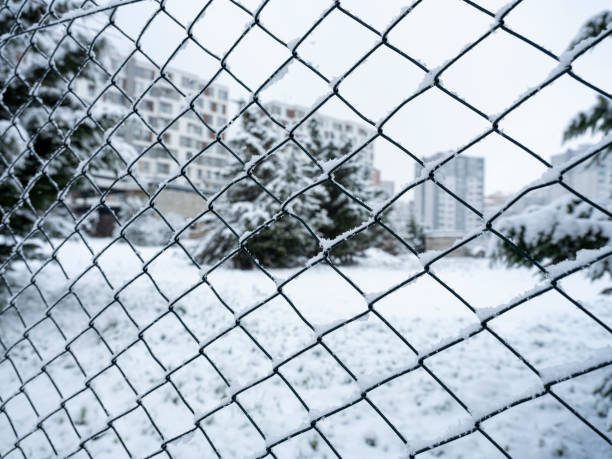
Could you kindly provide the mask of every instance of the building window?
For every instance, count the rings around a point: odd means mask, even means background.
[[[141,103],[141,107],[148,111],[154,111],[154,105],[153,101],[149,100],[143,100]]]
[[[147,141],[151,141],[152,139],[152,133],[143,127],[137,125],[133,127],[132,132],[133,138],[137,140]]]
[[[121,94],[113,91],[109,91],[104,94],[103,99],[119,105],[128,106],[129,102],[127,98]]]
[[[170,170],[170,166],[168,164],[159,162],[157,164],[157,173],[164,174],[168,174]]]
[[[287,117],[290,118],[295,118],[296,114],[295,110],[289,109],[287,109],[286,112]]]
[[[223,126],[227,123],[227,119],[224,117],[218,117],[217,120],[217,125],[219,126]]]
[[[181,83],[184,87],[192,89],[195,88],[196,82],[190,78],[185,76],[183,76],[181,80]]]
[[[214,95],[214,88],[209,87],[207,88],[204,90],[205,95],[213,97]]]
[[[167,143],[171,143],[171,137],[169,133],[165,133],[162,138],[163,138],[163,141]]]
[[[147,155],[151,157],[152,158],[161,158],[170,159],[170,157],[168,153],[165,149],[158,147],[159,148],[155,148],[151,149]]]
[[[164,102],[160,102],[159,107],[161,112],[164,113],[172,113],[172,106],[170,103]]]
[[[226,100],[228,99],[228,93],[226,90],[220,89],[218,91],[218,95],[219,99]]]
[[[202,171],[203,170],[199,169],[197,171],[197,178],[200,179],[202,178]]]
[[[150,170],[150,163],[146,161],[143,161],[139,163],[139,168],[141,172],[148,173]]]
[[[226,114],[226,106],[227,105],[223,104],[221,106],[221,112],[222,114]]]
[[[202,129],[200,126],[190,123],[187,126],[187,132],[191,134],[200,135],[201,137],[202,133]]]
[[[94,97],[95,95],[95,85],[93,84],[88,84],[88,86],[87,88],[89,97]]]
[[[135,71],[136,75],[137,76],[141,78],[152,79],[154,78],[154,71],[143,68],[144,67],[137,66]]]
[[[276,106],[277,105],[272,105],[270,108],[271,113],[273,114],[280,115],[281,111],[280,107]]]
[[[138,95],[142,94],[145,91],[146,87],[145,83],[141,81],[136,81],[135,84],[135,90]]]
[[[217,103],[215,102],[210,102],[210,110],[214,112],[218,111],[217,110]]]
[[[212,117],[210,115],[206,114],[205,113],[203,117],[205,122],[210,125],[211,123],[212,125]]]
[[[188,137],[182,136],[181,136],[179,140],[179,142],[180,146],[185,147],[191,148],[193,146],[192,139]]]

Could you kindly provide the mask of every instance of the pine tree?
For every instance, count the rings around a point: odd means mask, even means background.
[[[381,192],[374,187],[372,179],[372,171],[366,162],[363,154],[358,153],[332,173],[333,181],[329,180],[315,189],[314,199],[318,201],[319,215],[313,219],[313,225],[320,236],[327,240],[332,240],[362,224],[370,215],[370,211],[362,205],[351,198],[348,194],[354,195],[363,202],[371,203],[379,197]],[[308,136],[305,142],[307,148],[319,163],[325,164],[338,159],[352,152],[353,146],[350,142],[334,139],[325,142],[321,137],[318,120],[314,119],[309,122]],[[334,248],[331,256],[341,263],[353,263],[356,257],[362,256],[365,249],[381,242],[378,237],[363,232],[350,238]]]
[[[580,199],[568,194],[557,199],[548,205],[531,207],[524,212],[501,219],[497,229],[509,238],[520,248],[537,261],[546,264],[556,264],[569,259],[574,259],[578,250],[589,249],[596,249],[606,246],[612,235],[612,221],[606,215]],[[509,266],[530,266],[531,262],[508,244],[498,240],[492,252],[493,258],[502,261]],[[595,280],[607,273],[612,275],[610,260],[605,259],[589,271],[590,277]]]
[[[548,205],[531,208],[518,215],[509,217],[501,221],[502,232],[510,236],[518,246],[537,260],[553,264],[570,259],[575,259],[577,252],[584,249],[597,249],[609,245],[612,237],[612,220],[580,199],[570,194],[556,200]],[[563,135],[565,141],[589,134],[608,134],[612,127],[612,103],[599,95],[596,104],[588,110],[578,113],[570,122]],[[569,47],[569,51],[586,39],[599,35],[612,24],[612,12],[605,11],[588,20]],[[606,426],[610,432],[610,408],[612,404],[612,374],[608,374],[594,391],[594,407],[601,418],[607,417]],[[508,244],[498,241],[493,248],[493,259],[501,260],[510,266],[531,264],[527,259],[519,254]],[[606,273],[612,278],[612,264],[609,257],[589,267],[588,275],[592,279],[602,278]],[[586,167],[598,167],[601,160],[609,154],[612,148],[607,148],[598,154]],[[601,293],[612,294],[612,288],[607,288]]]
[[[291,266],[312,251],[312,239],[305,228],[297,219],[285,214],[263,229],[259,227],[280,214],[282,204],[295,190],[306,185],[307,181],[301,169],[302,162],[293,148],[284,148],[276,151],[253,169],[253,178],[245,177],[225,191],[213,205],[214,213],[207,214],[204,220],[205,233],[196,250],[196,256],[201,262],[214,263],[238,248],[242,238],[254,231],[259,230],[246,241],[246,249],[251,256],[267,267],[280,267]],[[241,156],[247,167],[237,162],[226,171],[225,178],[228,182],[244,175],[249,165],[260,159],[281,140],[270,121],[251,109],[243,114],[241,130],[230,142],[230,149]],[[251,258],[242,250],[232,261],[234,267],[245,269],[253,267]],[[297,203],[292,206],[299,213],[303,213],[304,208]]]
[[[412,248],[419,253],[425,251],[425,233],[423,228],[416,220],[414,214],[411,214],[408,222],[407,229],[407,234],[405,239]]]
[[[52,221],[38,221],[44,213],[59,205],[58,197],[77,172],[77,167],[103,144],[103,131],[113,122],[105,113],[94,119],[86,114],[86,108],[71,92],[70,82],[76,77],[89,80],[100,78],[93,65],[88,65],[90,52],[99,59],[104,58],[105,44],[100,40],[94,41],[95,33],[82,27],[70,29],[73,39],[65,39],[66,29],[63,24],[15,36],[3,44],[0,58],[0,273],[20,257],[33,255],[40,235],[35,229]],[[75,0],[59,0],[51,3],[10,0],[0,8],[0,33],[11,35],[38,24],[50,12],[60,15],[80,7],[82,2]],[[89,167],[108,165],[110,160],[106,157],[91,161]]]
[[[296,146],[289,143],[269,156],[254,169],[253,174],[258,183],[248,178],[243,178],[227,190],[213,206],[216,213],[206,214],[204,225],[207,229],[196,251],[197,258],[204,263],[213,263],[238,248],[243,236],[257,230],[257,234],[249,238],[245,245],[248,253],[266,267],[280,267],[293,266],[316,254],[319,249],[310,230],[323,239],[330,240],[357,227],[369,217],[369,211],[346,195],[339,186],[369,202],[379,194],[371,182],[369,169],[359,156],[332,174],[337,185],[328,180],[302,193],[308,186],[321,178],[321,169]],[[270,121],[249,110],[243,116],[241,132],[229,143],[232,150],[241,155],[246,163],[251,164],[283,140],[273,131]],[[305,130],[296,136],[320,165],[349,153],[352,147],[349,142],[322,141],[318,120],[312,119]],[[375,242],[374,236],[361,235],[347,240],[333,251],[331,256],[340,262],[349,263]],[[244,251],[232,259],[235,268],[252,268],[252,261]],[[225,176],[228,181],[245,175],[245,168],[238,164],[227,170]],[[260,230],[261,225],[277,215],[282,215],[271,224]],[[280,214],[281,206],[291,197],[286,213]]]
[[[565,141],[582,136],[590,132],[590,134],[602,133],[606,136],[612,129],[612,104],[610,100],[598,94],[596,104],[589,109],[577,114],[571,121],[565,131],[563,137]],[[569,46],[568,51],[570,51],[585,40],[589,38],[596,37],[605,32],[607,28],[612,27],[612,11],[602,11],[586,22]],[[609,153],[611,149],[609,147],[603,154]]]
[[[608,245],[612,236],[611,219],[574,195],[566,195],[547,205],[528,208],[521,214],[500,219],[500,228],[520,248],[540,262],[553,264],[569,259],[574,259],[578,251],[585,249],[597,249]],[[578,113],[570,122],[563,135],[564,141],[589,134],[608,134],[612,128],[612,104],[606,99],[599,96],[596,104],[588,110]],[[571,50],[585,40],[603,34],[612,23],[612,13],[605,11],[588,20],[567,49]],[[511,266],[530,266],[531,262],[520,254],[511,246],[501,241],[496,241],[492,251],[493,259],[500,260]],[[591,267],[588,273],[592,279],[600,278],[606,273],[612,276],[612,265],[608,258]],[[612,149],[608,147],[593,158],[585,167],[599,167],[601,162]]]

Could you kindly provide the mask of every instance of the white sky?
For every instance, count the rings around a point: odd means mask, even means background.
[[[443,74],[442,84],[488,115],[500,112],[528,88],[542,81],[556,65],[555,61],[505,32],[498,31],[476,47]],[[432,68],[440,65],[489,28],[492,19],[460,0],[424,0],[395,27],[388,37],[390,43]],[[384,127],[384,132],[419,157],[460,147],[489,127],[489,123],[436,88],[432,88],[404,107]],[[578,111],[592,106],[596,97],[593,91],[565,75],[516,110],[500,124],[504,131],[546,159],[562,150],[561,135],[570,118]],[[381,47],[339,86],[340,93],[367,117],[376,121],[415,90],[423,79],[423,71],[387,47]],[[557,54],[562,53],[585,21],[610,5],[609,0],[525,0],[506,17],[506,25]],[[347,71],[362,55],[379,41],[379,37],[341,12],[334,10],[297,49],[298,54],[330,79]],[[465,153],[485,157],[485,194],[497,191],[512,192],[538,177],[545,168],[523,151],[494,133]],[[291,53],[255,27],[232,52],[227,61],[231,69],[251,88],[257,88]],[[227,0],[214,0],[206,13],[193,26],[194,38],[218,55],[224,55],[249,22],[249,16]],[[271,0],[261,13],[261,22],[282,40],[288,42],[300,38],[330,4],[330,0]],[[293,62],[284,77],[261,93],[262,100],[277,100],[309,106],[330,90],[323,80],[300,63]],[[159,64],[164,64],[186,35],[186,31],[161,12],[145,30],[140,42],[143,50]],[[612,92],[612,38],[608,38],[592,51],[578,59],[573,68],[582,78]],[[401,185],[412,180],[414,161],[388,142],[380,138],[376,143],[375,163],[385,179],[390,179]],[[342,0],[342,6],[378,30],[383,30],[409,1]],[[170,65],[199,75],[205,79],[218,70],[219,64],[193,43],[188,43],[172,60]],[[134,39],[160,5],[155,2],[147,1],[119,8],[115,22]],[[166,9],[183,25],[188,26],[207,2],[203,0],[165,0]],[[334,98],[321,109],[329,115],[356,120],[356,116],[338,99]],[[225,73],[218,82],[230,85],[231,99],[248,98],[248,94]],[[476,0],[480,4],[495,13],[507,0]],[[242,4],[253,12],[259,4],[259,0],[243,0]],[[131,47],[125,42],[119,47],[127,51]]]

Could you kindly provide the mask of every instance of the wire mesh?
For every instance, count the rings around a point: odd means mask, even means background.
[[[16,38],[25,38],[28,49],[37,47],[34,39],[40,30],[58,30],[88,54],[87,64],[94,64],[103,75],[108,88],[114,88],[130,100],[130,111],[110,130],[103,130],[105,142],[91,154],[64,188],[56,186],[47,172],[56,154],[71,147],[65,142],[50,159],[37,158],[39,173],[28,183],[21,183],[12,171],[15,166],[34,151],[29,143],[14,159],[1,158],[4,168],[0,182],[13,182],[20,194],[12,209],[2,209],[1,229],[16,245],[0,270],[9,295],[0,312],[6,319],[11,313],[20,320],[16,339],[0,336],[2,371],[15,373],[19,386],[0,395],[0,415],[10,428],[9,441],[0,448],[0,457],[28,457],[27,442],[42,435],[54,456],[98,455],[91,445],[105,433],[112,433],[114,441],[129,457],[142,455],[142,451],[124,441],[119,426],[135,410],[146,414],[158,443],[146,455],[175,457],[171,447],[199,432],[216,456],[222,455],[206,421],[230,405],[242,413],[266,445],[255,457],[278,456],[278,446],[306,432],[315,431],[336,457],[342,454],[320,425],[327,419],[364,401],[407,447],[410,458],[478,431],[502,456],[511,457],[504,447],[483,428],[484,422],[528,401],[549,395],[610,446],[610,438],[554,390],[557,384],[612,364],[611,356],[565,372],[550,380],[489,323],[525,302],[551,291],[558,292],[609,334],[610,327],[559,286],[561,280],[612,254],[609,248],[553,274],[492,225],[508,208],[532,191],[556,184],[611,218],[609,211],[565,182],[564,175],[612,145],[608,137],[559,170],[520,141],[500,129],[499,123],[532,97],[565,75],[609,100],[608,93],[574,73],[572,62],[611,35],[610,29],[563,56],[558,56],[507,26],[504,20],[523,0],[515,0],[495,14],[471,0],[462,2],[493,21],[490,27],[439,68],[429,68],[388,41],[390,32],[423,1],[412,2],[385,30],[378,30],[343,6],[335,0],[295,43],[285,43],[259,20],[270,1],[265,0],[254,10],[235,0],[228,0],[252,19],[250,24],[222,56],[212,51],[194,35],[193,28],[213,2],[208,2],[187,27],[171,14],[163,1],[155,0],[156,10],[137,37],[128,36],[115,21],[115,12],[120,7],[144,0],[124,0],[100,5],[91,0],[67,14],[56,13],[50,1],[46,15],[32,25],[23,16],[29,2],[3,2],[0,11],[14,18],[14,26],[0,37],[0,51]],[[156,136],[155,143],[164,146],[164,134],[224,72],[252,96],[225,125],[217,129],[201,118],[215,138],[208,148],[221,143],[244,167],[244,172],[213,195],[191,187],[206,203],[201,213],[174,232],[171,242],[147,260],[126,236],[125,227],[148,209],[172,226],[156,206],[156,199],[168,185],[166,181],[153,191],[140,182],[134,166],[147,151],[124,163],[120,174],[104,191],[86,167],[107,148],[116,149],[109,138],[133,115],[154,131],[137,107],[145,92],[133,101],[118,83],[119,70],[110,74],[92,50],[94,43],[78,43],[73,24],[80,18],[92,16],[104,21],[102,30],[117,33],[133,43],[133,52],[148,56],[142,45],[144,32],[159,14],[169,18],[186,33],[182,44],[193,43],[219,64],[209,83],[194,94],[187,94],[167,76],[167,63],[161,67],[150,58],[150,63],[159,71],[147,90],[161,80],[174,88],[189,105]],[[279,148],[269,150],[254,162],[246,164],[225,139],[226,130],[248,110],[257,106],[274,125],[284,126],[260,99],[260,93],[296,60],[330,88],[328,94],[317,102],[286,134],[285,142],[293,143],[308,154],[295,132],[332,97],[341,101],[372,130],[366,139],[331,167],[317,163],[323,173],[317,181],[284,200],[274,197],[283,210],[246,235],[236,236],[235,249],[212,266],[199,266],[181,237],[202,215],[213,214],[222,219],[214,206],[234,183],[246,178],[263,189],[253,170]],[[367,221],[330,242],[321,240],[311,231],[322,251],[288,278],[279,281],[247,249],[248,241],[286,215],[308,226],[288,205],[311,187],[329,181],[371,214]],[[559,63],[553,72],[500,113],[491,117],[442,84],[441,77],[470,51],[498,30],[504,32]],[[503,307],[484,314],[436,275],[430,266],[484,234],[504,240],[545,275],[546,282]],[[439,169],[493,132],[509,141],[555,172],[547,180],[524,189],[494,215],[485,215],[438,179]],[[486,331],[544,383],[539,388],[497,409],[476,414],[430,364],[432,358]],[[384,127],[402,108],[433,87],[488,122],[489,127],[469,142],[432,165],[425,163],[384,131]],[[482,220],[481,227],[435,255],[422,256],[380,218],[405,193],[426,182],[432,182]],[[377,304],[390,294],[424,276],[452,294],[477,320],[479,325],[423,353],[377,310]],[[471,422],[444,437],[422,445],[414,445],[377,404],[371,392],[415,371],[424,371],[470,416]],[[422,260],[422,269],[391,288],[374,295],[366,295],[329,256],[335,247],[373,227],[392,235]],[[391,51],[427,74],[418,90],[401,101],[381,120],[370,120],[339,91],[340,83],[359,68],[373,53],[382,48]],[[334,173],[378,138],[387,140],[427,170],[378,208],[372,208],[336,182]],[[327,336],[367,316],[375,316],[418,357],[413,364],[379,380],[361,381],[326,342]],[[345,280],[368,303],[366,311],[321,329],[307,319],[285,291],[291,282],[317,265],[326,265]],[[378,36],[378,41],[339,78],[331,81],[299,54],[299,48],[331,13],[341,14]],[[305,352],[322,348],[360,386],[357,395],[324,411],[313,409],[282,371]],[[285,300],[314,335],[314,340],[289,356],[276,361],[245,324],[250,316],[280,297]],[[309,416],[308,423],[274,436],[266,433],[243,401],[250,391],[274,377],[279,378]],[[275,291],[245,310],[237,311],[216,292],[211,276],[239,252],[249,257],[257,270],[276,284]],[[251,29],[257,29],[292,53],[259,87],[249,87],[226,62]],[[238,329],[269,359],[270,371],[243,386],[231,385],[224,369],[209,355],[216,342]],[[203,342],[176,311],[182,299],[203,284],[209,287],[234,318],[232,323]],[[83,225],[97,207],[79,216],[71,208],[68,191],[77,180],[84,178],[95,191],[99,203],[122,229],[100,252],[91,247]],[[201,413],[183,396],[176,379],[181,370],[202,356],[213,367],[231,395]],[[148,270],[170,247],[179,248],[200,272],[199,283],[174,298],[166,294]],[[147,341],[146,333],[167,316],[175,317],[198,348],[191,357],[170,368]],[[175,435],[164,434],[145,399],[170,387],[193,416],[193,426]],[[106,274],[100,260],[117,240],[129,244],[142,269],[119,287]],[[117,184],[129,177],[147,195],[148,206],[126,223],[105,202]],[[140,279],[147,279],[165,303],[162,311],[141,323],[123,303],[131,285]],[[118,362],[133,348],[143,345],[164,373],[158,383],[141,388]],[[95,321],[109,309],[118,306],[137,330],[136,336],[114,349]],[[132,395],[127,408],[114,413],[96,390],[96,380],[115,370]],[[79,295],[77,283],[88,273],[97,272],[112,291],[112,300],[90,312]],[[78,418],[69,408],[72,400],[91,394],[105,419],[100,429],[83,435]],[[87,247],[92,261],[76,276],[71,277],[57,256],[68,241],[76,237]],[[93,372],[83,366],[78,354],[79,339],[92,332],[108,351],[111,357]],[[53,312],[67,299],[74,299],[87,317],[84,327],[74,336],[65,335]],[[49,264],[60,266],[69,284],[62,295],[50,301],[39,285],[38,278]],[[29,192],[44,175],[54,186],[58,199],[40,215],[31,205]],[[39,325],[51,322],[60,335],[58,350],[49,355],[38,349],[33,334]],[[68,210],[71,230],[60,241],[48,233],[43,221],[58,208]],[[73,391],[63,381],[55,381],[52,366],[68,357],[84,376]],[[42,377],[58,396],[48,409],[40,410],[27,388]],[[70,445],[60,445],[46,422],[58,415],[65,416],[76,437]],[[24,317],[20,300],[30,288],[36,291],[45,308],[34,322]],[[23,206],[39,216],[30,230],[22,237],[12,230],[11,221]],[[6,276],[6,267],[17,260],[25,262],[30,278],[15,292]],[[36,237],[42,237],[51,254],[39,265],[29,263],[24,248]],[[20,416],[10,409],[12,401],[25,397],[36,419],[24,428]],[[31,375],[24,372],[14,351],[26,344],[38,370]],[[2,53],[2,63],[12,74],[0,92],[4,94],[13,79],[21,79],[19,65]],[[20,124],[21,111],[16,111],[2,128],[2,142]],[[89,106],[71,89],[76,76],[67,83],[65,97],[76,97],[90,117]],[[36,82],[26,82],[32,99],[43,76]],[[173,158],[181,167],[178,175],[188,180],[185,163]],[[53,125],[54,109],[42,115]],[[49,72],[53,69],[53,56],[48,56]],[[171,55],[168,62],[180,51],[181,45]],[[63,134],[66,140],[74,131]]]

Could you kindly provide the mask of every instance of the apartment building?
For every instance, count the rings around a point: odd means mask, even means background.
[[[346,142],[350,141],[354,148],[359,147],[368,136],[372,134],[372,130],[364,124],[352,121],[344,120],[316,112],[311,117],[318,121],[321,131],[321,135],[324,141],[329,141],[336,140],[342,142]],[[290,126],[303,118],[310,110],[302,106],[283,103],[275,101],[265,105],[266,108],[275,119],[286,126]],[[359,158],[365,162],[371,171],[370,175],[373,182],[375,180],[374,171],[374,147],[373,142],[367,145],[359,154]],[[306,131],[306,123],[298,129],[298,133]]]
[[[136,109],[149,126],[133,114],[123,125],[117,134],[135,149],[137,154],[146,153],[138,160],[135,172],[141,184],[154,186],[179,173],[183,165],[214,141],[216,133],[227,122],[229,97],[228,89],[222,85],[214,84],[208,87],[203,94],[196,99],[193,109],[181,115],[189,101],[165,80],[154,81],[158,76],[158,70],[149,63],[130,59],[121,70],[116,79],[116,84],[131,100],[127,98],[115,87],[107,88],[97,103],[130,109],[136,100]],[[190,164],[185,171],[191,182],[205,194],[214,192],[221,186],[222,172],[229,154],[220,144],[216,144]],[[192,94],[202,89],[206,82],[195,75],[175,69],[168,69],[166,73],[169,80],[186,94]],[[106,87],[82,80],[77,82],[76,91],[86,102],[92,103]],[[187,186],[186,180],[181,178],[172,182],[172,186]]]
[[[481,225],[481,220],[460,202],[430,180],[415,189],[415,215],[417,220],[424,228],[427,234],[453,237],[459,236]],[[436,174],[439,180],[449,189],[477,209],[483,209],[484,203],[484,158],[459,155],[440,169]],[[438,160],[443,154],[437,154],[425,159],[426,162]],[[419,177],[422,171],[419,166],[415,171],[415,177]]]

